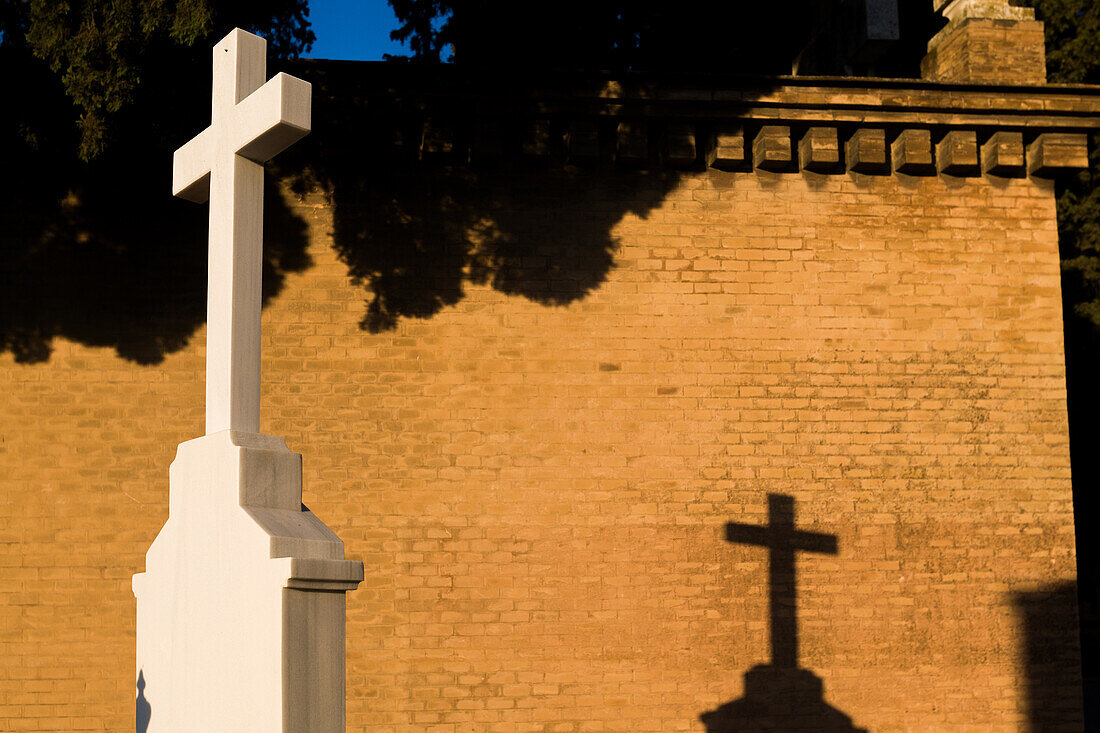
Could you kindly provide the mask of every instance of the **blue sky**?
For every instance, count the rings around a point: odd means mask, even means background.
[[[382,60],[382,53],[406,53],[408,49],[389,40],[389,32],[397,27],[397,22],[386,0],[309,0],[311,26],[317,39],[307,57],[314,58],[360,60]]]

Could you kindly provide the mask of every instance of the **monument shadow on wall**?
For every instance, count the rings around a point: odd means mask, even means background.
[[[824,701],[822,680],[810,670],[800,668],[798,662],[797,593],[796,552],[801,551],[835,555],[839,551],[835,535],[796,530],[794,498],[786,495],[768,494],[768,524],[764,526],[730,523],[726,525],[726,541],[736,544],[748,544],[768,548],[770,638],[772,659],[770,664],[756,666],[745,673],[744,696],[699,716],[708,733],[815,731],[834,733],[863,733],[863,729],[856,728],[850,717]]]

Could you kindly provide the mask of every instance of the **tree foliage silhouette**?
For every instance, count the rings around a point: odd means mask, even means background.
[[[238,26],[266,35],[274,58],[294,57],[312,43],[305,0],[242,1],[194,0],[0,0],[0,68],[6,81],[5,104],[0,105],[0,156],[6,171],[0,182],[0,351],[9,350],[22,362],[47,359],[54,336],[67,336],[88,344],[113,346],[125,357],[141,362],[154,362],[182,346],[204,318],[204,211],[170,199],[171,151],[209,123],[210,46],[231,27]],[[301,264],[301,245],[296,240],[291,248],[274,246],[269,254],[270,287],[278,287],[278,271]],[[275,201],[272,215],[285,214]]]
[[[1078,602],[1080,617],[1082,668],[1086,679],[1100,677],[1100,540],[1088,530],[1088,520],[1099,508],[1094,489],[1100,476],[1100,459],[1094,449],[1100,403],[1100,385],[1095,377],[1100,365],[1100,190],[1097,185],[1100,180],[1100,135],[1091,135],[1088,169],[1058,183],[1058,214],[1059,244],[1063,267],[1062,290],[1064,316],[1069,428],[1075,514],[1077,521]],[[1055,83],[1100,83],[1100,4],[1094,0],[1029,0],[1026,4],[1035,7],[1037,19],[1044,21],[1048,80]],[[1090,730],[1100,724],[1100,715],[1090,699],[1085,707]]]
[[[459,64],[486,65],[506,60],[510,66],[524,68],[584,68],[592,70],[653,69],[706,69],[790,72],[791,62],[805,40],[819,7],[830,2],[795,0],[785,3],[782,27],[774,24],[781,18],[775,9],[740,2],[723,6],[646,1],[628,2],[620,0],[567,0],[534,8],[527,4],[495,0],[389,0],[401,25],[390,37],[410,45],[415,61],[453,60]],[[704,27],[720,33],[721,41],[700,39]],[[769,37],[767,45],[752,40],[761,35]]]
[[[286,0],[231,2],[212,0],[160,0],[154,3],[137,0],[4,0],[0,18],[5,65],[45,63],[74,107],[80,135],[79,152],[83,161],[96,157],[108,146],[113,118],[135,101],[142,85],[188,70],[178,62],[204,51],[227,29],[237,25],[267,37],[274,57],[294,57],[311,46],[314,36],[308,22],[308,0]],[[165,67],[166,56],[177,62]],[[175,50],[177,54],[165,54],[164,50]]]
[[[1100,191],[1097,186],[1100,176],[1100,158],[1097,154],[1100,136],[1094,136],[1090,142],[1090,168],[1061,185],[1058,203],[1059,233],[1066,279],[1067,310],[1100,330]],[[1048,80],[1055,83],[1088,84],[1100,83],[1100,4],[1094,0],[1029,0],[1045,27]]]
[[[463,65],[502,65],[512,68],[718,72],[790,74],[807,60],[807,48],[829,46],[846,35],[857,36],[861,3],[850,0],[790,0],[774,3],[740,3],[668,2],[664,0],[570,0],[539,6],[502,0],[388,0],[400,24],[390,38],[408,44],[412,54],[404,60],[431,62],[450,60]],[[902,40],[875,58],[874,74],[901,76],[916,74],[933,16],[929,3],[900,3]],[[843,53],[824,57],[811,53],[810,73],[867,72]]]

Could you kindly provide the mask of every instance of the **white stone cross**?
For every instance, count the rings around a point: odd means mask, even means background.
[[[266,82],[266,40],[236,28],[213,48],[212,125],[175,152],[173,160],[173,195],[200,203],[210,200],[208,272],[206,405],[206,434],[228,429],[259,433],[261,272],[262,260],[263,163],[309,133],[311,122],[311,84],[282,73]]]

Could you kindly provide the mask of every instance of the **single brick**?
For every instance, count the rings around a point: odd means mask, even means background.
[[[936,157],[938,169],[941,173],[958,177],[975,176],[980,173],[976,135],[974,131],[954,130],[947,133],[936,146]]]
[[[1022,133],[1001,131],[992,135],[981,148],[981,157],[982,169],[985,173],[998,176],[1021,176],[1024,171],[1024,150]]]
[[[1087,168],[1088,164],[1087,135],[1083,134],[1063,133],[1047,133],[1040,136],[1027,147],[1027,168],[1029,174],[1041,177],[1051,177],[1064,173]]]
[[[935,172],[932,150],[930,130],[910,129],[901,132],[891,145],[891,154],[894,170],[899,173],[910,175],[928,175]]]
[[[838,166],[840,161],[838,137],[836,129],[827,127],[811,127],[804,134],[799,142],[799,164],[802,169],[818,172],[828,172],[833,170]]]
[[[860,128],[846,141],[845,152],[848,169],[853,172],[869,174],[884,174],[890,171],[889,160],[887,153],[885,131],[881,129]]]
[[[788,126],[770,125],[761,128],[753,141],[753,164],[755,168],[772,171],[781,171],[790,169],[792,157],[790,129]]]

